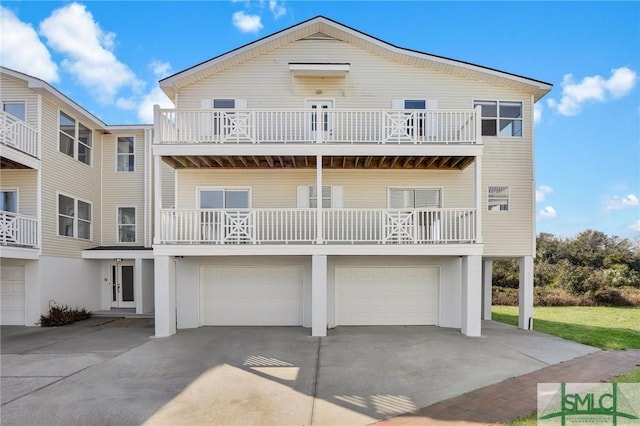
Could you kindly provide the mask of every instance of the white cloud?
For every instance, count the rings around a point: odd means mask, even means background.
[[[73,75],[81,85],[85,87],[103,103],[111,102],[117,93],[124,88],[129,88],[135,92],[139,92],[144,85],[126,65],[118,60],[113,52],[116,35],[110,32],[104,32],[84,5],[73,3],[56,10],[40,24],[40,33],[46,37],[48,46],[66,56],[62,63],[62,67]]]
[[[562,96],[559,102],[554,99],[550,99],[546,102],[550,108],[561,115],[570,116],[576,115],[582,110],[583,104],[589,101],[604,102],[611,98],[615,99],[623,97],[630,93],[635,86],[637,79],[637,73],[626,67],[611,70],[611,76],[607,79],[598,75],[586,77],[579,82],[575,82],[572,74],[566,74],[563,79],[562,84]]]
[[[269,0],[269,8],[273,15],[275,19],[277,19],[285,15],[287,11],[286,7],[284,5],[284,1],[278,2],[278,0]]]
[[[551,206],[547,206],[538,211],[538,219],[541,220],[552,219],[557,217],[557,213],[555,209]]]
[[[541,103],[538,103],[534,104],[534,124],[538,124],[541,121],[542,117],[543,107]]]
[[[158,85],[144,96],[139,104],[137,109],[138,117],[143,123],[153,123],[153,108],[156,104],[163,108],[174,108],[173,104],[163,91],[162,91]]]
[[[239,11],[234,13],[232,17],[233,25],[237,28],[244,33],[256,32],[260,31],[263,27],[261,21],[261,17],[258,15],[246,15],[243,11]]]
[[[544,185],[540,185],[536,191],[536,202],[540,202],[545,201],[547,195],[553,192],[553,190],[550,186]]]
[[[637,221],[627,226],[627,230],[628,229],[635,232],[640,232],[640,220],[637,220]]]
[[[153,60],[149,65],[152,71],[157,78],[161,79],[169,75],[172,67],[169,62],[166,62],[157,60]]]
[[[605,201],[604,209],[607,211],[614,211],[632,207],[636,207],[640,204],[640,200],[635,194],[629,194],[623,197],[617,196],[613,196]]]
[[[33,27],[29,24],[23,22],[10,10],[0,6],[0,62],[3,66],[17,70],[42,79],[51,83],[59,81],[58,69],[56,64],[52,61],[51,54],[39,38]]]

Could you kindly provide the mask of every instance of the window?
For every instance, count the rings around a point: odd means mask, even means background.
[[[389,193],[389,208],[393,209],[418,208],[416,209],[429,208],[440,208],[442,204],[441,189],[437,188],[390,188]]]
[[[134,137],[117,137],[117,172],[131,172],[135,171]]]
[[[58,196],[58,235],[89,240],[91,239],[91,205],[92,204],[60,194]]]
[[[214,98],[213,101],[213,108],[216,109],[234,109],[235,107],[235,99],[219,99]]]
[[[322,186],[322,208],[332,208],[332,190],[331,186]],[[309,196],[309,208],[317,208],[317,186],[309,186],[308,190]]]
[[[17,190],[2,190],[0,193],[0,211],[2,211],[14,213],[18,213],[18,194]]]
[[[474,101],[474,107],[480,106],[482,115],[482,136],[522,137],[522,123],[523,119],[521,102],[495,101],[482,101]]]
[[[91,164],[92,134],[92,130],[80,123],[70,116],[60,110],[59,145],[59,151],[86,164]]]
[[[131,243],[136,242],[136,207],[119,207],[117,215],[118,237],[118,242],[123,243]]]
[[[26,107],[25,102],[19,101],[12,101],[8,102],[3,102],[3,111],[23,121],[26,121]]]
[[[249,189],[217,189],[215,190],[200,190],[200,209],[244,209],[249,208]]]
[[[509,186],[488,186],[488,211],[496,211],[505,212],[509,210]]]

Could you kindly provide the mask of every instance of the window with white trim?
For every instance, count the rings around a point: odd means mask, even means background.
[[[118,207],[117,217],[118,239],[118,243],[132,243],[136,242],[136,207]]]
[[[199,192],[199,201],[201,209],[245,209],[250,207],[250,197],[248,189],[240,189],[231,188],[227,189],[201,189]]]
[[[91,204],[75,198],[59,194],[58,197],[58,235],[81,239],[90,240],[91,236],[92,210]]]
[[[117,137],[117,172],[135,172],[135,141],[134,137]]]
[[[60,111],[59,120],[59,151],[90,166],[91,162],[91,156],[93,131],[64,112]]]
[[[322,196],[322,208],[342,208],[343,204],[343,186],[324,186],[323,184],[321,198]],[[317,190],[315,185],[297,186],[297,208],[317,208]]]
[[[23,121],[26,121],[26,105],[24,101],[4,101],[2,104],[3,111]]]
[[[14,213],[18,213],[18,194],[17,190],[0,190],[0,211],[2,211]]]
[[[523,111],[522,102],[478,100],[474,102],[474,107],[481,106],[482,122],[481,124],[483,136],[516,137],[522,137],[523,119]]]
[[[509,211],[509,186],[488,186],[488,211],[505,212]]]
[[[332,208],[332,191],[331,186],[322,186],[322,208]],[[309,200],[308,204],[310,208],[317,208],[317,186],[309,186],[308,188]]]

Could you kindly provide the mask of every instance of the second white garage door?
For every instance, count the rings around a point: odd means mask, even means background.
[[[336,291],[336,325],[438,325],[438,294],[439,272],[437,267],[336,267],[335,273]]]
[[[202,325],[247,326],[267,325],[272,326],[283,326],[302,325],[303,275],[303,266],[256,267],[246,266],[235,267],[205,266],[200,268],[200,321]]]

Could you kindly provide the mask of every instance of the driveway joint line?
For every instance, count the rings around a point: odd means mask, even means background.
[[[5,406],[17,400],[32,394],[38,391],[60,382],[65,379],[75,375],[90,368],[93,366],[88,366],[66,376],[54,376],[59,378],[59,379],[32,390],[24,394],[3,403],[0,406]]]
[[[315,403],[316,403],[317,395],[318,382],[320,363],[320,354],[322,339],[322,337],[318,337],[318,341],[316,359],[316,363],[314,383],[312,398],[311,411],[310,416],[310,420],[309,424],[312,425],[313,423]]]

